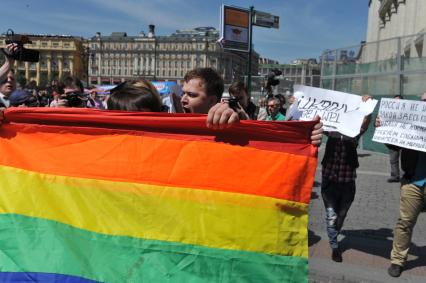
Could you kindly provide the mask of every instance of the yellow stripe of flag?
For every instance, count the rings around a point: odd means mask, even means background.
[[[0,177],[0,213],[6,214],[11,213],[53,220],[79,228],[99,233],[120,236],[128,236],[146,239],[185,243],[223,249],[241,250],[284,255],[308,257],[307,235],[308,209],[306,204],[259,196],[183,188],[68,177],[37,173],[0,165],[0,175],[8,174],[7,181]]]

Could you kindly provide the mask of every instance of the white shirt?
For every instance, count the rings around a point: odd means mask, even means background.
[[[7,99],[6,99],[4,94],[2,93],[0,93],[0,103],[2,103],[5,107],[9,107],[10,105],[10,101]]]

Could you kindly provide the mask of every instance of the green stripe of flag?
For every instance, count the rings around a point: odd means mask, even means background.
[[[1,266],[0,271],[7,272],[42,272],[72,275],[105,282],[288,282],[307,282],[308,263],[306,258],[281,256],[233,250],[216,249],[170,242],[149,240],[126,237],[103,235],[79,229],[53,221],[19,215],[3,214],[0,218],[0,258]],[[173,233],[173,227],[170,227],[170,233]]]

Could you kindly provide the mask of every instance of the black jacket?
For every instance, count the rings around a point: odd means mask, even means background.
[[[248,105],[246,110],[245,110],[251,120],[257,120],[258,111],[259,111],[258,107],[251,101],[249,101]]]
[[[404,172],[403,179],[406,181],[411,181],[411,180],[415,174],[416,167],[418,162],[419,152],[414,150],[402,148],[401,155],[401,167]]]

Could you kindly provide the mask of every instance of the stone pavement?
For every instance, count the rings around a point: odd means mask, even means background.
[[[401,276],[395,279],[386,274],[389,263],[389,255],[392,247],[393,231],[399,212],[399,184],[385,182],[389,176],[388,172],[390,168],[388,156],[366,151],[358,150],[360,165],[357,171],[357,189],[356,196],[344,224],[340,244],[343,251],[343,263],[336,263],[331,260],[331,253],[325,227],[325,213],[320,190],[321,180],[320,163],[324,150],[324,146],[320,148],[319,163],[312,193],[309,214],[309,263],[310,271],[309,282],[370,282],[374,283],[383,282],[426,282],[426,213],[421,214],[415,227],[407,265]]]

